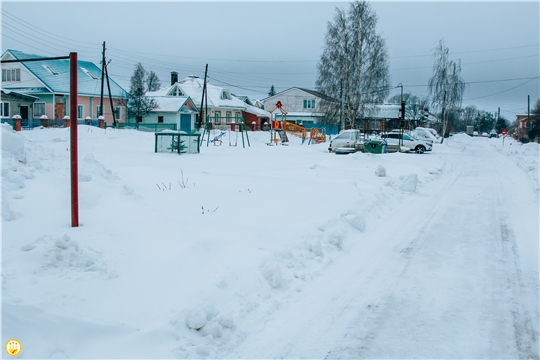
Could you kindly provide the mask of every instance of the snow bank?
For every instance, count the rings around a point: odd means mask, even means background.
[[[357,248],[370,243],[374,224],[399,204],[420,196],[446,172],[444,154],[456,150],[438,145],[431,154],[352,154],[345,157],[327,153],[327,144],[307,145],[291,134],[289,146],[268,147],[269,133],[249,133],[250,147],[202,146],[200,154],[154,154],[154,134],[127,130],[101,129],[79,126],[79,179],[81,227],[70,228],[68,129],[42,129],[17,133],[3,125],[2,177],[3,199],[4,302],[14,311],[9,320],[25,325],[31,321],[23,313],[30,308],[43,315],[40,320],[60,316],[55,326],[24,339],[29,344],[40,343],[39,347],[25,346],[25,356],[39,358],[55,354],[67,357],[88,357],[92,349],[120,346],[118,356],[157,357],[154,347],[162,358],[210,358],[232,352],[243,340],[266,322],[294,296]],[[69,331],[75,324],[89,330],[92,336]],[[106,340],[90,329],[99,329],[111,335]],[[55,342],[54,334],[62,334],[62,343]],[[183,177],[189,186],[181,187]],[[88,346],[77,347],[82,342]]]

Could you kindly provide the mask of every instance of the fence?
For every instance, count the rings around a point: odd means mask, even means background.
[[[157,123],[153,124],[139,123],[118,123],[118,129],[135,129],[140,131],[153,132],[157,132],[165,130],[173,130],[173,131],[177,130],[177,124],[171,124]]]
[[[193,154],[200,153],[200,140],[201,134],[197,133],[190,133],[171,131],[164,131],[166,132],[155,133],[155,152],[175,152],[179,154],[188,153]]]
[[[68,120],[62,120],[49,119],[45,120],[39,119],[21,119],[21,125],[22,129],[26,130],[30,130],[38,127],[59,128],[64,128],[69,126]],[[78,120],[78,125],[87,125],[92,126],[99,127],[99,120],[90,121],[84,120]],[[0,122],[10,124],[14,128],[15,126],[15,121],[12,119],[3,118]]]

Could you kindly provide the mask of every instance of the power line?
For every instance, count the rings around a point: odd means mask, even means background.
[[[483,96],[474,98],[467,99],[463,99],[467,101],[480,99],[488,97],[497,95],[514,89],[522,86],[536,79],[538,79],[538,77],[534,78],[533,78],[519,85],[513,87],[496,93]]]

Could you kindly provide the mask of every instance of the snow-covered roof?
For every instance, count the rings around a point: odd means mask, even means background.
[[[369,108],[366,112],[365,117],[373,118],[378,119],[395,119],[400,117],[400,105],[396,105],[390,104],[392,105],[376,105]]]
[[[171,112],[185,111],[192,112],[197,112],[195,106],[190,97],[186,96],[169,97],[161,96],[150,96],[148,97],[157,101],[159,107],[154,111]]]
[[[270,117],[269,112],[246,103],[237,97],[231,94],[229,90],[218,86],[213,85],[207,82],[207,86],[208,106],[212,108],[226,108],[243,110],[243,111],[254,114],[260,117]],[[166,96],[176,87],[181,90],[182,94],[191,98],[199,109],[206,104],[201,104],[204,81],[196,76],[191,75],[172,85],[153,92],[148,92],[147,96],[157,97],[162,96],[162,97]]]
[[[69,94],[70,90],[70,59],[60,59],[58,60],[49,60],[25,62],[19,63],[24,67],[37,79],[44,85],[48,92]],[[101,69],[93,63],[88,61],[78,60],[78,93],[86,95],[99,95],[101,87]],[[3,53],[2,58],[12,58],[17,60],[43,58],[44,56],[29,54],[16,50],[8,50]],[[127,92],[110,77],[111,94],[115,97],[127,97]],[[107,86],[104,90],[106,97],[109,94]],[[22,87],[17,89],[18,92],[23,92]],[[37,88],[39,92],[43,92],[43,88]],[[32,91],[25,91],[29,93]]]

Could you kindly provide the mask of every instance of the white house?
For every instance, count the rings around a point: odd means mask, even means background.
[[[321,100],[329,98],[322,93],[315,91],[297,87],[293,87],[262,100],[265,110],[271,111],[275,109],[278,102],[281,102],[281,108],[288,113],[284,116],[280,110],[276,110],[271,114],[278,119],[285,119],[291,122],[305,125],[317,123],[325,115],[319,110]]]
[[[217,128],[229,128],[231,123],[239,123],[241,118],[250,129],[260,129],[264,122],[269,122],[270,114],[266,111],[243,101],[235,96],[227,89],[207,83],[207,98],[201,105],[204,81],[197,76],[191,75],[180,81],[177,81],[177,73],[173,72],[171,75],[171,85],[154,92],[147,92],[146,96],[154,98],[160,103],[165,98],[182,98],[189,97],[196,107],[199,113],[205,118],[204,113],[207,111],[213,126]],[[194,125],[196,129],[198,125]]]

